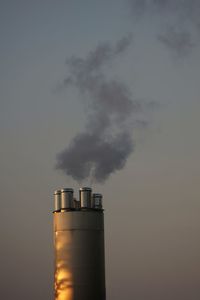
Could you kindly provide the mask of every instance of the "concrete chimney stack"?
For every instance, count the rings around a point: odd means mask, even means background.
[[[92,194],[92,188],[84,187],[79,189],[79,201],[73,197],[73,189],[66,188],[58,190],[54,193],[55,198],[54,221],[54,235],[55,257],[55,300],[106,300],[105,289],[105,267],[104,244],[104,214],[102,206],[102,194]]]

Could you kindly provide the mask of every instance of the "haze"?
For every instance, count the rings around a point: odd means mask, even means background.
[[[200,254],[199,232],[200,228],[199,213],[200,143],[199,134],[200,122],[199,118],[200,108],[199,96],[200,92],[199,6],[198,1],[144,1],[118,0],[100,1],[94,0],[76,1],[28,0],[8,1],[2,0],[0,4],[0,31],[1,35],[0,54],[1,61],[0,76],[0,124],[1,142],[0,153],[1,179],[0,183],[1,189],[0,229],[1,239],[0,272],[1,276],[0,289],[2,299],[53,300],[53,238],[52,226],[53,190],[62,187],[71,187],[75,189],[92,184],[93,191],[102,193],[104,197],[105,219],[107,300],[125,300],[199,300]],[[67,149],[74,137],[83,132],[88,125],[88,104],[83,99],[75,86],[66,87],[66,80],[70,75],[69,66],[65,63],[73,56],[83,59],[100,44],[107,43],[112,47],[123,38],[130,35],[133,39],[125,52],[113,61],[108,63],[103,71],[107,78],[123,82],[127,87],[133,101],[144,103],[148,107],[131,120],[131,135],[134,144],[133,151],[128,155],[122,168],[114,170],[103,184],[97,183],[90,178],[84,179],[79,183],[56,168],[58,154]]]

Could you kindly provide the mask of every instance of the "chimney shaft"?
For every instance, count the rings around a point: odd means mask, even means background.
[[[90,188],[80,188],[80,199],[81,205],[70,207],[67,204],[65,209],[62,204],[61,210],[58,210],[57,199],[57,194],[55,194],[54,229],[55,261],[55,300],[105,300],[105,269],[104,246],[104,215],[102,207],[102,198],[101,194],[97,194],[91,195],[92,191]],[[91,198],[93,203],[96,198],[97,205],[91,205]],[[68,192],[70,189],[62,189],[61,196],[64,190]],[[73,191],[71,188],[72,194],[72,202],[73,200]],[[97,197],[93,195],[100,195]]]

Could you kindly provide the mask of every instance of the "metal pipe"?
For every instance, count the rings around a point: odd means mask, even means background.
[[[94,193],[92,197],[92,208],[97,209],[102,209],[102,194],[96,193]]]
[[[80,201],[78,201],[75,197],[73,200],[73,207],[76,209],[80,209]]]
[[[79,189],[79,193],[81,208],[91,208],[91,201],[92,189],[88,187],[83,187]]]
[[[60,211],[61,207],[61,191],[60,190],[56,190],[54,193],[54,210],[56,211]]]
[[[73,208],[73,189],[69,188],[65,188],[61,190],[61,208],[62,210],[69,209]]]

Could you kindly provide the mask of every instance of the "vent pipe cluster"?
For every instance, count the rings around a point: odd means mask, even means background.
[[[79,189],[79,200],[78,200],[73,196],[74,190],[71,188],[64,188],[60,190],[56,190],[54,193],[54,210],[55,212],[73,210],[78,210],[76,211],[83,210],[102,210],[102,194],[94,193],[92,193],[92,189],[88,187],[83,187]]]

